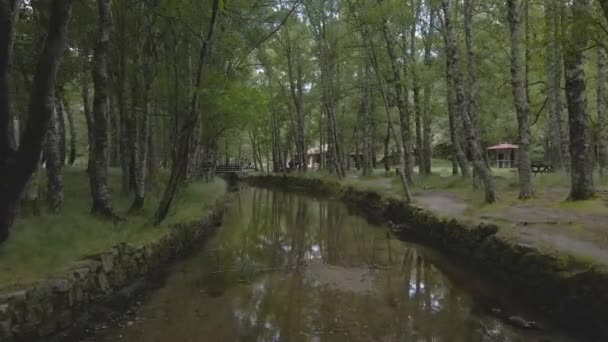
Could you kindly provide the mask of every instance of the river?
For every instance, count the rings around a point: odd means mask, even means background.
[[[504,292],[440,254],[422,246],[395,239],[386,228],[369,223],[338,201],[314,198],[300,194],[257,188],[245,188],[236,194],[226,213],[224,223],[211,238],[192,254],[171,266],[161,285],[149,292],[133,310],[133,314],[118,324],[110,325],[90,339],[98,341],[183,341],[507,341],[575,341],[544,322]],[[522,329],[508,320],[515,317],[539,323],[540,329]]]

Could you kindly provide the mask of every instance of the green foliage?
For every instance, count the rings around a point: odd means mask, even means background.
[[[152,214],[161,189],[157,187],[152,190],[143,212],[136,216],[129,216],[127,221],[114,224],[110,221],[102,220],[90,215],[89,185],[86,173],[81,169],[66,169],[65,174],[65,204],[62,213],[56,214],[45,212],[39,216],[32,216],[23,207],[22,216],[15,224],[10,239],[0,246],[0,287],[4,288],[8,286],[33,282],[63,269],[84,256],[105,251],[119,243],[125,242],[137,245],[154,240],[167,233],[173,224],[190,222],[204,216],[212,207],[217,199],[225,193],[225,183],[219,179],[209,184],[195,182],[183,189],[168,219],[160,226],[156,227],[151,224]],[[131,199],[114,194],[114,204],[120,208],[128,208]],[[120,176],[116,170],[112,170],[110,181],[113,189],[118,189]]]

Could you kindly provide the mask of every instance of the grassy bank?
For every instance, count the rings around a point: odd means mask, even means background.
[[[518,200],[519,189],[516,169],[493,169],[493,173],[499,201],[493,204],[485,204],[483,190],[474,188],[471,180],[451,175],[451,165],[448,161],[434,160],[433,174],[429,176],[414,175],[414,184],[411,188],[414,205],[431,211],[439,217],[452,218],[472,224],[483,222],[495,224],[504,228],[499,232],[503,237],[546,250],[558,251],[603,264],[608,265],[608,236],[605,229],[605,222],[608,222],[608,187],[596,177],[597,196],[589,200],[573,202],[568,201],[570,178],[567,174],[560,172],[536,175],[532,180],[537,197],[527,200]],[[302,175],[291,174],[291,176],[318,179],[337,183],[343,186],[349,186],[362,191],[372,191],[390,198],[403,199],[404,195],[400,181],[394,174],[387,177],[382,170],[377,169],[372,176],[361,177],[354,169],[344,179],[338,180],[334,175],[323,172],[310,172]]]
[[[218,179],[211,183],[193,182],[181,191],[167,219],[160,225],[155,227],[150,223],[153,213],[161,194],[163,181],[154,182],[146,199],[145,209],[136,215],[129,216],[125,213],[131,203],[130,197],[119,195],[120,183],[120,173],[111,169],[109,181],[112,192],[112,200],[118,214],[128,219],[115,224],[110,221],[97,219],[89,214],[91,204],[87,174],[82,169],[66,169],[64,173],[65,201],[62,211],[56,214],[48,213],[43,209],[41,215],[35,217],[25,209],[12,228],[10,238],[0,246],[0,289],[37,281],[66,267],[85,256],[107,250],[118,243],[130,243],[136,245],[152,240],[166,233],[174,224],[194,221],[208,213],[217,199],[225,193],[226,185],[222,180]]]

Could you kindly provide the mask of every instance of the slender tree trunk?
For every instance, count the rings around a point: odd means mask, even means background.
[[[61,100],[67,120],[70,139],[69,151],[68,162],[69,165],[73,165],[75,161],[76,157],[76,128],[74,124],[73,114],[68,101],[67,100],[63,91],[61,93]]]
[[[309,6],[313,3],[309,3],[307,7],[312,30],[317,42],[318,59],[321,71],[322,102],[328,121],[329,137],[332,143],[331,145],[332,149],[334,168],[338,177],[342,178],[346,176],[346,170],[350,168],[350,158],[344,161],[343,141],[337,115],[338,100],[336,94],[339,90],[339,63],[336,62],[337,55],[338,41],[330,41],[327,35],[327,16],[332,16],[334,13],[330,10],[329,12],[322,9],[318,10]],[[314,15],[309,12],[314,11],[319,15]]]
[[[61,140],[60,136],[59,123],[57,108],[52,110],[51,119],[49,123],[43,148],[47,177],[47,201],[52,212],[59,212],[62,206],[64,197],[63,190],[63,179],[61,169],[63,164],[61,158],[61,149],[60,144]],[[57,96],[52,95],[55,100]]]
[[[466,178],[470,177],[470,171],[466,155],[464,149],[466,145],[463,138],[464,130],[460,117],[459,109],[456,103],[457,99],[455,93],[456,86],[454,78],[453,61],[449,56],[446,56],[446,65],[445,69],[446,73],[446,99],[448,110],[449,119],[450,137],[452,148],[452,175],[454,176],[458,175],[459,166],[461,171],[462,177]],[[450,34],[445,28],[446,24],[444,19],[444,26],[443,33],[444,43],[447,52],[450,45]],[[443,16],[447,16],[445,12]]]
[[[217,21],[220,5],[220,0],[214,0],[213,3],[210,23],[208,32],[202,44],[200,51],[194,86],[194,91],[191,99],[189,116],[181,126],[176,133],[176,151],[167,185],[155,213],[155,224],[161,223],[168,214],[179,184],[183,181],[187,166],[192,134],[200,119],[198,114],[199,106],[199,90],[202,84],[203,74],[203,69],[208,59]]]
[[[15,33],[14,29],[21,4],[21,0],[2,0],[0,3],[0,114],[0,140],[0,159],[8,158],[14,145],[11,133],[11,106],[9,96],[10,80],[9,82]],[[3,170],[4,165],[0,164],[0,170]]]
[[[405,178],[410,184],[413,183],[413,169],[411,153],[411,118],[408,101],[407,90],[404,94],[404,85],[402,81],[396,54],[393,47],[394,43],[390,37],[386,21],[384,21],[382,28],[383,35],[385,39],[387,52],[388,56],[389,56],[393,79],[393,86],[395,91],[398,110],[399,110],[399,120],[401,131],[401,148],[403,163],[402,164]],[[381,71],[377,70],[378,74]]]
[[[150,134],[150,112],[149,95],[151,83],[144,86],[149,89],[144,90],[143,108],[142,118],[138,143],[139,145],[138,150],[136,170],[135,175],[135,195],[134,200],[129,211],[131,212],[135,212],[143,209],[145,196],[147,168],[148,164],[148,149]]]
[[[508,0],[508,20],[510,25],[511,47],[511,80],[514,103],[519,129],[518,169],[519,183],[519,199],[526,199],[534,197],[534,191],[532,185],[532,178],[531,163],[529,155],[530,137],[530,111],[525,81],[525,55],[522,49],[522,38],[521,5],[520,0]]]
[[[432,118],[431,101],[432,81],[428,80],[424,80],[424,88],[422,118],[422,131],[423,136],[422,141],[422,166],[423,164],[422,174],[427,175],[431,175],[432,159],[432,143],[431,128]],[[433,66],[433,59],[431,53],[434,35],[435,9],[428,8],[429,16],[425,34],[424,37],[424,61],[425,69],[429,72]]]
[[[384,163],[385,175],[389,176],[390,170],[390,166],[391,158],[389,146],[390,146],[390,140],[392,128],[392,124],[389,122],[387,125],[387,131],[384,140],[383,149],[384,147]]]
[[[364,32],[363,37],[368,52],[368,56],[374,73],[380,94],[382,99],[387,122],[387,133],[391,134],[399,151],[400,161],[401,166],[406,164],[405,157],[405,150],[398,137],[395,131],[390,114],[390,107],[387,92],[384,87],[384,83],[381,76],[381,72],[378,61],[374,45],[368,32]],[[388,174],[390,170],[390,158],[386,158],[389,155],[390,134],[384,140],[385,168],[386,173]],[[405,130],[406,124],[409,128],[409,123],[408,118],[401,114],[405,114],[405,111],[400,111],[400,123],[402,127],[401,134],[402,132],[402,140],[406,134],[405,138],[409,139],[409,133]]]
[[[92,209],[93,214],[114,218],[114,214],[111,206],[109,189],[107,184],[108,158],[108,110],[107,103],[109,86],[108,69],[108,51],[112,26],[111,17],[111,0],[98,0],[99,20],[99,28],[97,45],[94,52],[93,65],[93,73],[94,95],[93,105],[94,129],[93,159],[92,167],[89,172],[91,193],[93,202]]]
[[[558,107],[560,112],[561,142],[562,161],[566,172],[570,173],[571,171],[572,161],[570,151],[570,128],[566,117],[561,113],[568,112],[568,107],[566,97],[566,92],[561,90],[566,88],[565,83],[565,69],[564,72],[564,80],[563,85],[560,78],[557,81],[559,85],[558,100]],[[555,13],[559,20],[556,17],[556,40],[558,39],[563,43],[560,45],[561,55],[558,55],[557,61],[562,63],[557,67],[561,70],[564,65],[564,51],[566,50],[565,43],[567,40],[566,3],[556,0],[554,4],[558,4],[559,8],[559,14]],[[561,76],[561,72],[557,75]]]
[[[598,155],[599,173],[601,178],[605,178],[608,177],[608,59],[606,49],[602,46],[597,46],[597,103],[599,132],[598,137],[598,143],[599,151]]]
[[[35,170],[29,180],[26,187],[24,197],[22,201],[21,208],[20,210],[24,210],[26,208],[31,208],[32,214],[36,216],[40,215],[39,196],[40,170],[41,166],[39,161]]]
[[[372,138],[373,132],[373,121],[372,94],[370,76],[369,77],[370,69],[368,64],[365,67],[363,83],[362,111],[363,119],[362,117],[363,140],[363,176],[369,176],[373,174],[373,142]]]
[[[61,87],[56,87],[54,91],[55,91],[55,106],[54,115],[56,119],[57,124],[56,129],[56,134],[57,144],[59,152],[59,163],[62,165],[66,164],[67,146],[66,129],[63,103],[62,98],[62,91]]]
[[[290,93],[295,111],[295,123],[294,127],[295,133],[295,142],[297,153],[298,169],[305,172],[307,167],[306,158],[306,150],[304,134],[305,129],[304,120],[303,105],[302,101],[303,93],[301,56],[296,52],[292,52],[291,39],[288,33],[286,44],[287,61]]]
[[[547,153],[549,163],[556,169],[563,169],[564,165],[561,146],[562,132],[562,115],[560,95],[561,89],[561,66],[558,48],[558,36],[559,24],[557,18],[557,9],[556,0],[549,0],[545,8],[545,34],[546,56],[547,82],[547,106],[549,114],[548,137],[548,146]]]
[[[464,21],[465,41],[466,53],[467,69],[466,88],[465,92],[467,109],[477,135],[480,136],[480,132],[478,116],[478,107],[477,103],[478,91],[477,70],[474,46],[473,33],[473,13],[475,4],[475,0],[464,0]],[[473,168],[473,183],[474,187],[478,187],[482,182],[478,173]]]
[[[469,166],[463,147],[461,127],[458,123],[459,122],[454,91],[454,86],[453,75],[451,68],[450,61],[446,59],[447,66],[446,67],[446,93],[447,99],[449,120],[450,136],[452,147],[452,175],[457,176],[459,167],[463,178],[466,178],[470,177]]]
[[[417,67],[417,63],[416,34],[420,19],[420,15],[422,0],[412,0],[412,8],[415,8],[414,20],[410,29],[410,51],[409,55],[412,83],[413,99],[415,116],[416,134],[416,157],[418,165],[418,170],[419,174],[423,174],[426,167],[425,165],[423,141],[423,105],[420,98],[420,92],[421,90]],[[405,35],[403,35],[404,39],[405,44]],[[406,102],[407,100],[407,93],[406,95]]]
[[[451,17],[450,0],[442,0],[442,4],[444,13],[444,28],[447,32],[447,59],[450,67],[448,68],[452,74],[453,83],[455,87],[456,107],[459,119],[462,120],[465,132],[466,139],[473,163],[474,168],[483,180],[485,191],[485,201],[493,204],[496,200],[496,196],[493,179],[491,171],[484,161],[483,152],[477,136],[477,133],[471,119],[466,110],[466,101],[463,83],[463,78],[459,59],[458,48],[456,42],[456,36],[454,28],[451,22]]]
[[[139,138],[137,142],[139,144],[138,149],[139,153],[137,162],[135,185],[135,193],[134,200],[129,212],[135,212],[143,209],[144,204],[148,171],[148,161],[150,157],[151,121],[152,123],[151,112],[151,98],[152,84],[154,81],[154,77],[151,59],[154,53],[149,35],[144,41],[142,48],[139,54],[139,59],[143,73],[141,80],[143,81],[142,104],[142,117]],[[147,17],[145,21],[150,21]]]
[[[131,147],[133,143],[133,133],[130,129],[130,116],[127,112],[126,95],[127,64],[126,21],[126,1],[120,1],[116,8],[117,34],[118,55],[116,65],[116,83],[114,87],[116,94],[115,94],[119,119],[119,141],[121,174],[121,193],[126,196],[131,192],[132,176],[131,170],[132,160]]]
[[[14,10],[11,6],[19,5],[18,1],[3,2],[0,7],[0,63],[0,109],[4,114],[0,116],[0,132],[2,141],[0,145],[0,199],[0,241],[6,240],[11,226],[16,215],[16,211],[23,191],[29,179],[37,167],[48,124],[52,117],[53,103],[53,89],[55,82],[58,65],[64,51],[67,37],[67,30],[71,9],[71,0],[54,0],[51,4],[51,13],[48,33],[38,60],[31,93],[28,111],[28,119],[17,151],[11,150],[8,143],[8,125],[9,111],[8,81],[9,65],[12,43]]]
[[[93,165],[93,161],[94,157],[93,152],[93,147],[95,142],[94,131],[94,118],[90,103],[90,96],[89,79],[88,75],[90,70],[90,64],[88,60],[89,56],[89,50],[85,47],[81,47],[81,50],[79,54],[80,64],[80,72],[81,94],[83,106],[83,110],[87,126],[88,156],[87,172],[91,172]]]
[[[148,155],[149,153],[148,162],[148,175],[147,177],[149,181],[148,184],[155,183],[157,175],[157,170],[160,165],[159,159],[158,136],[158,121],[156,116],[157,110],[156,105],[150,113],[150,132],[148,140]]]
[[[588,0],[580,0],[573,3],[572,10],[573,14],[568,43],[565,50],[564,59],[566,78],[566,92],[570,132],[570,150],[572,159],[571,176],[571,187],[570,200],[583,200],[591,198],[595,192],[593,183],[592,164],[589,142],[588,120],[585,75],[584,66],[585,62],[584,51],[587,45],[589,31],[590,5]]]

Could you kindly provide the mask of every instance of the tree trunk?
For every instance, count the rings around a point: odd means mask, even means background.
[[[10,117],[8,110],[8,68],[12,44],[13,10],[10,5],[17,6],[18,2],[14,1],[8,6],[0,6],[0,49],[0,108],[6,114],[0,116],[0,132],[2,136],[0,159],[0,179],[4,180],[0,184],[0,242],[6,240],[11,226],[14,220],[19,202],[23,191],[29,179],[37,167],[48,124],[52,116],[53,104],[53,90],[57,68],[64,51],[67,37],[67,30],[71,9],[71,0],[54,0],[51,4],[51,13],[48,33],[39,58],[33,82],[28,111],[28,119],[17,151],[10,150],[8,143],[8,127],[6,119]]]
[[[93,67],[94,101],[93,99],[94,136],[93,153],[92,159],[93,161],[89,174],[90,178],[90,186],[93,203],[91,213],[110,218],[115,218],[111,205],[109,189],[107,183],[108,159],[108,116],[107,105],[109,85],[108,72],[108,54],[111,29],[112,29],[111,14],[111,0],[98,0],[99,20],[99,28],[97,45],[94,52]]]
[[[64,115],[65,111],[63,105],[62,96],[63,98],[61,87],[56,87],[54,91],[55,97],[55,106],[54,115],[57,123],[55,135],[56,135],[57,143],[59,154],[58,162],[63,166],[66,162],[67,141],[66,134],[65,116]]]
[[[70,137],[70,146],[69,151],[68,164],[72,166],[74,164],[76,157],[76,128],[74,124],[73,114],[68,101],[67,100],[63,91],[61,93],[61,101],[63,105],[64,111],[65,112],[68,124],[68,128]]]
[[[139,108],[141,100],[139,92],[140,88],[140,82],[139,71],[135,68],[134,69],[130,81],[131,90],[130,109],[128,113],[126,113],[126,136],[127,142],[126,146],[128,153],[128,157],[129,191],[136,191],[136,183],[139,153],[138,132],[137,117],[139,112]]]
[[[63,188],[63,180],[61,171],[62,165],[61,155],[59,123],[57,108],[52,110],[51,118],[48,126],[43,149],[47,176],[47,200],[49,207],[52,212],[56,212],[60,211],[64,199]],[[56,100],[57,96],[52,95],[54,100]],[[57,101],[52,102],[56,103]]]
[[[372,138],[373,132],[373,114],[372,101],[373,103],[371,84],[369,73],[369,65],[365,65],[363,84],[362,109],[363,149],[363,176],[371,176],[373,173],[373,142]]]
[[[158,169],[160,165],[159,158],[158,137],[157,139],[158,131],[158,124],[156,116],[156,110],[152,110],[149,115],[150,115],[150,131],[148,141],[148,175],[147,177],[149,181],[146,183],[151,184],[155,182]]]
[[[432,145],[431,126],[432,120],[431,101],[432,81],[425,79],[424,86],[422,121],[422,131],[423,136],[422,141],[422,166],[423,164],[422,174],[427,175],[431,175],[432,159]],[[428,72],[432,70],[433,60],[431,53],[434,34],[434,18],[435,10],[431,7],[429,10],[429,16],[426,31],[424,37],[424,62],[425,68]]]
[[[148,171],[148,162],[150,150],[151,128],[151,94],[154,77],[151,58],[154,55],[153,46],[149,36],[144,41],[142,48],[138,55],[138,59],[141,64],[143,86],[142,99],[142,114],[139,138],[137,142],[139,144],[138,149],[136,173],[135,182],[135,197],[129,212],[135,212],[143,209],[144,204]],[[147,17],[145,21],[149,21]]]
[[[139,144],[138,151],[135,178],[135,195],[134,200],[129,211],[131,213],[139,211],[143,209],[145,197],[147,168],[148,164],[148,152],[150,133],[150,112],[149,95],[151,83],[147,83],[145,86],[143,101],[143,110],[139,138],[137,142]]]
[[[305,130],[303,107],[303,86],[301,57],[297,52],[294,54],[291,47],[291,39],[288,33],[286,47],[290,93],[295,111],[294,127],[295,135],[295,142],[297,153],[298,169],[305,172],[307,168],[306,157],[306,150],[304,134]],[[296,64],[294,67],[294,59]]]
[[[327,24],[328,18],[334,15],[333,9],[327,10],[323,8],[317,9],[311,7],[312,3],[307,4],[308,15],[313,33],[317,42],[318,59],[321,71],[320,75],[322,91],[322,97],[321,101],[328,120],[329,141],[331,141],[332,152],[334,165],[338,178],[342,178],[346,176],[346,170],[350,168],[350,158],[344,161],[343,141],[337,115],[338,100],[336,94],[339,89],[339,63],[336,62],[339,41],[331,41],[327,34]],[[313,11],[318,13],[318,15],[312,15]]]
[[[566,77],[566,92],[570,132],[571,176],[571,187],[570,200],[583,200],[591,198],[594,194],[594,188],[592,170],[592,163],[589,145],[588,118],[584,64],[584,51],[587,46],[589,31],[590,6],[588,0],[580,0],[573,3],[572,8],[573,16],[570,28],[569,40],[564,53],[564,61]]]
[[[8,155],[14,145],[11,133],[11,124],[12,116],[10,115],[11,109],[9,94],[10,82],[9,82],[15,32],[14,28],[16,23],[21,4],[21,0],[3,0],[0,4],[0,114],[0,140],[0,159],[4,160]],[[0,163],[0,170],[3,170],[5,166]]]
[[[132,178],[131,168],[132,162],[131,146],[134,138],[129,130],[130,126],[129,115],[127,111],[126,97],[127,93],[126,86],[127,73],[126,56],[127,51],[126,34],[126,1],[120,1],[117,7],[116,12],[117,30],[118,60],[116,64],[116,83],[114,87],[119,119],[119,143],[121,171],[121,193],[126,196],[131,192]]]
[[[178,185],[183,181],[187,166],[191,140],[194,129],[197,125],[200,119],[198,114],[199,106],[199,90],[202,84],[203,70],[208,58],[214,34],[220,6],[220,0],[213,0],[212,13],[208,31],[206,36],[202,43],[200,51],[193,94],[191,100],[189,117],[177,128],[176,137],[176,148],[175,157],[173,161],[170,176],[164,192],[155,213],[155,224],[158,224],[164,220],[168,213],[176,193]]]
[[[399,112],[399,119],[401,135],[401,149],[403,162],[402,165],[404,175],[409,184],[413,183],[413,169],[411,151],[411,118],[408,101],[408,94],[407,89],[404,93],[404,85],[402,81],[396,54],[393,47],[393,43],[389,35],[388,28],[385,20],[382,27],[383,34],[386,44],[387,53],[389,57],[393,80],[392,84],[395,90],[397,105]],[[378,69],[376,73],[380,72]]]
[[[404,175],[402,171],[401,171],[398,167],[396,171],[401,181],[401,183],[403,188],[404,194],[406,198],[406,203],[410,203],[412,198],[411,199],[411,195],[408,183],[406,180]]]
[[[597,46],[597,103],[599,132],[598,137],[598,154],[599,174],[602,179],[608,177],[608,59],[606,49],[602,46]]]
[[[423,105],[420,98],[420,84],[417,67],[416,32],[420,18],[421,5],[422,1],[420,0],[412,0],[412,8],[415,8],[414,20],[410,29],[410,51],[409,56],[411,72],[413,97],[416,131],[416,157],[418,165],[418,171],[420,175],[424,173],[425,165],[425,160],[423,154],[423,122]],[[403,35],[404,39],[405,44],[405,35]],[[406,95],[406,102],[407,100],[407,93]]]
[[[32,215],[36,216],[40,215],[39,196],[40,170],[41,166],[39,161],[36,167],[26,186],[24,197],[21,204],[21,210],[30,207]]]
[[[529,155],[530,138],[530,111],[525,81],[525,55],[522,49],[522,39],[521,6],[520,0],[508,0],[508,20],[510,25],[511,41],[511,82],[515,109],[517,117],[519,132],[518,166],[519,186],[519,199],[526,199],[534,197],[534,191],[532,185],[532,178],[531,163]]]
[[[463,178],[467,178],[470,177],[469,166],[463,147],[462,131],[461,126],[458,122],[459,122],[454,91],[454,87],[453,75],[451,69],[450,61],[446,58],[446,92],[449,120],[450,136],[452,147],[452,175],[457,176],[459,167]]]
[[[464,21],[465,41],[467,68],[466,89],[465,91],[467,111],[470,117],[477,135],[478,137],[480,135],[480,131],[478,119],[478,105],[477,103],[478,91],[477,70],[472,29],[473,25],[473,12],[475,4],[473,0],[464,0]],[[473,169],[473,185],[476,189],[482,182],[478,173]],[[469,155],[471,154],[469,150]]]
[[[368,52],[368,56],[374,73],[380,94],[382,99],[387,122],[387,135],[384,141],[385,170],[388,175],[390,168],[389,152],[390,135],[392,135],[399,152],[401,166],[406,164],[405,157],[406,153],[404,148],[397,136],[392,121],[390,114],[390,106],[387,93],[384,87],[384,83],[381,76],[381,72],[374,45],[368,32],[363,32],[363,38]],[[402,127],[402,141],[404,137],[409,139],[409,135],[405,127],[409,127],[409,117],[404,117],[405,111],[400,111],[400,123]]]
[[[571,171],[572,161],[570,151],[570,136],[569,125],[567,120],[562,113],[567,112],[568,108],[565,91],[565,69],[564,72],[564,81],[562,85],[561,79],[558,79],[560,91],[558,93],[558,100],[560,113],[561,141],[561,145],[562,161],[566,172],[570,173]],[[554,4],[559,4],[559,15],[555,15],[559,17],[558,21],[556,17],[556,41],[558,39],[563,43],[560,45],[561,55],[558,55],[557,62],[561,61],[559,68],[561,70],[564,64],[564,52],[566,49],[565,45],[567,40],[566,5],[565,3],[556,0]]]
[[[556,169],[564,169],[564,163],[562,153],[562,120],[561,95],[561,66],[558,45],[559,36],[558,38],[559,23],[557,19],[557,9],[556,0],[549,0],[545,8],[545,34],[546,56],[547,82],[547,106],[549,114],[548,134],[548,144],[547,153],[549,163]]]
[[[444,13],[444,28],[447,32],[447,38],[446,54],[450,71],[455,89],[456,107],[458,117],[463,123],[466,139],[475,171],[479,174],[483,181],[485,190],[485,201],[488,203],[495,203],[496,197],[493,178],[490,170],[484,161],[483,152],[477,136],[477,133],[471,119],[466,110],[466,101],[463,83],[463,78],[460,64],[457,44],[455,30],[451,22],[451,17],[450,0],[442,0],[442,4]]]
[[[93,152],[93,147],[95,142],[94,133],[94,119],[90,104],[90,98],[89,79],[88,75],[90,64],[88,60],[88,48],[81,46],[81,51],[79,52],[80,68],[81,98],[82,96],[83,109],[87,126],[88,156],[87,172],[91,172],[93,165],[93,161],[94,157]]]

